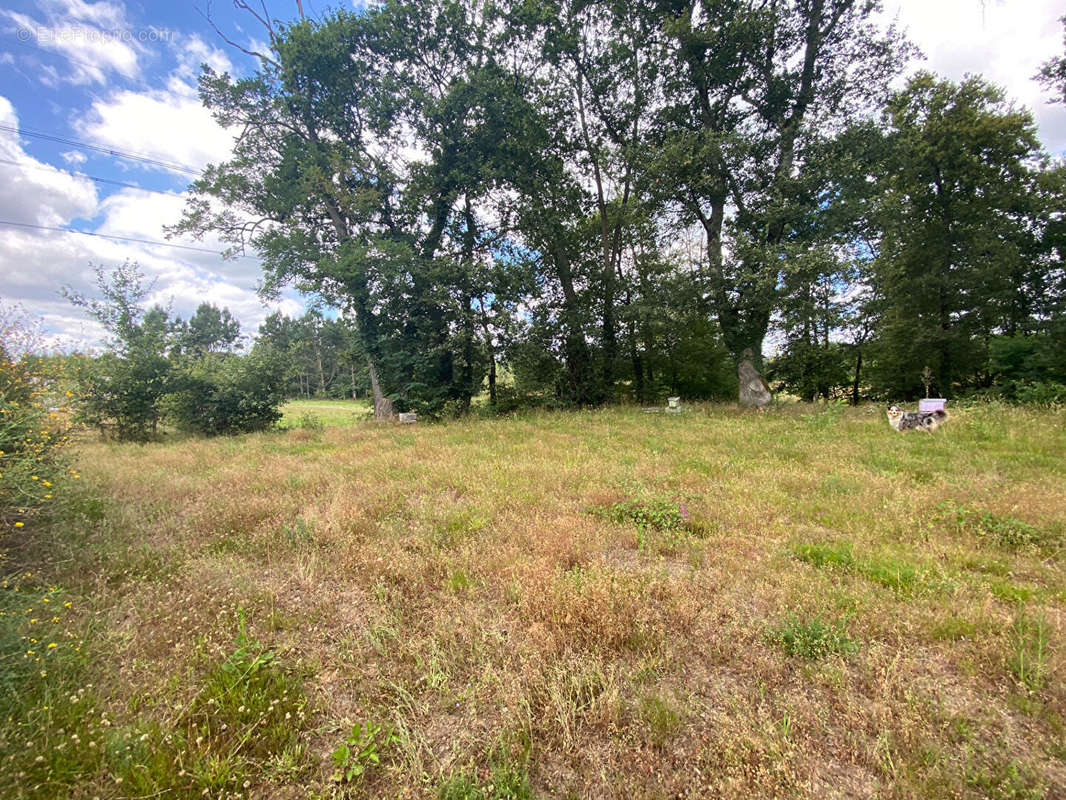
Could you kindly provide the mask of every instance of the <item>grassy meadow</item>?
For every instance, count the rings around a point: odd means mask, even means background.
[[[364,423],[365,406],[314,401],[289,406],[284,430],[233,438],[122,446],[86,438],[75,448],[77,474],[50,520],[37,521],[6,541],[0,632],[0,795],[6,798],[301,797],[554,798],[1066,798],[1066,412],[988,406],[960,409],[935,436],[892,432],[881,407],[780,406],[760,415],[725,406],[689,406],[678,416],[622,408],[409,426]]]

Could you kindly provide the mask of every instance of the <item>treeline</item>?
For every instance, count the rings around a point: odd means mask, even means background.
[[[283,367],[282,380],[283,391],[286,397],[358,398],[366,396],[369,391],[366,357],[361,350],[356,332],[343,318],[330,319],[315,309],[294,320],[278,312],[268,317],[259,328],[252,352],[270,352]]]
[[[222,123],[245,130],[231,161],[207,169],[179,229],[220,234],[263,255],[269,289],[291,282],[342,308],[353,323],[380,414],[395,406],[463,411],[483,388],[506,362],[518,396],[579,405],[674,392],[698,397],[729,394],[734,360],[747,346],[760,353],[769,334],[776,353],[770,375],[797,395],[916,396],[928,366],[935,394],[999,390],[1066,381],[1061,357],[1063,168],[1042,154],[1032,119],[976,77],[957,85],[919,74],[899,93],[888,88],[912,52],[896,31],[874,25],[875,4],[850,0],[736,3],[384,3],[360,13],[336,12],[320,20],[272,24],[257,74],[240,80],[204,71],[201,97]]]
[[[263,258],[267,293],[291,283],[342,311],[350,331],[328,322],[274,320],[264,335],[302,366],[286,377],[287,394],[346,393],[362,381],[370,385],[378,417],[399,409],[461,413],[487,388],[492,403],[594,404],[629,398],[643,403],[665,393],[708,398],[733,394],[735,361],[745,348],[773,353],[770,380],[800,396],[915,397],[928,389],[937,395],[1057,393],[1066,382],[1063,247],[1066,170],[1042,151],[1032,117],[977,76],[957,84],[923,73],[890,90],[914,51],[896,29],[877,25],[878,3],[861,0],[499,2],[387,0],[358,12],[334,11],[317,20],[269,21],[256,73],[242,79],[204,69],[200,97],[221,124],[243,130],[230,160],[204,171],[177,231],[218,234],[237,248],[253,247]],[[344,358],[319,361],[333,337],[352,337]],[[1063,94],[1057,61],[1043,71],[1048,85]]]

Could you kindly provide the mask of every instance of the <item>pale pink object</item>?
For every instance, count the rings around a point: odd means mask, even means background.
[[[941,398],[927,398],[919,401],[919,412],[932,412],[945,409],[946,404],[946,400]]]

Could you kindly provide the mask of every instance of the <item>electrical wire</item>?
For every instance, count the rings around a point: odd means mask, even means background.
[[[106,239],[173,248],[178,249],[222,256],[222,252],[199,247],[128,237],[105,234],[95,232],[83,231],[55,226],[48,226],[4,220],[0,220],[0,225],[45,231],[51,231],[90,236]],[[238,258],[252,259],[256,257],[247,255],[239,255]]]
[[[34,137],[50,141],[83,148],[125,159],[162,167],[170,170],[199,176],[202,171],[188,166],[164,161],[141,155],[93,144],[79,140],[52,134],[0,124],[0,130],[22,136]]]
[[[0,158],[0,164],[6,164],[24,169],[34,169],[47,172],[54,170],[67,174],[106,184],[176,197],[177,195],[172,192],[140,186],[110,179],[99,177],[76,171],[66,170],[46,164],[28,164],[6,159]]]

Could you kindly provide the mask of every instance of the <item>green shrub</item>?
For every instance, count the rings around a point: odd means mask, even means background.
[[[282,371],[273,359],[260,353],[246,356],[213,354],[192,361],[176,369],[172,380],[173,390],[167,402],[168,412],[174,423],[182,430],[207,436],[252,432],[265,429],[275,424],[282,417],[279,407],[283,401],[282,390]]]
[[[309,412],[305,412],[297,419],[297,427],[303,430],[318,434],[324,430],[325,425],[320,417]]]
[[[37,509],[50,504],[57,491],[57,484],[66,472],[61,452],[68,437],[58,412],[49,412],[46,406],[47,387],[41,375],[30,374],[23,364],[11,362],[0,344],[0,522],[6,528],[22,528],[26,517]]]
[[[167,359],[157,352],[137,351],[125,357],[110,353],[82,362],[76,370],[77,386],[76,421],[94,428],[121,441],[149,441],[157,436],[164,415],[163,400],[169,389],[170,381],[170,365]]]
[[[99,321],[110,334],[109,353],[83,362],[79,370],[78,420],[124,440],[144,441],[154,438],[166,416],[182,430],[205,435],[229,434],[261,430],[279,421],[284,369],[270,349],[242,357],[219,351],[235,344],[240,330],[227,311],[203,303],[189,323],[171,317],[169,310],[156,306],[145,312],[142,304],[151,290],[136,264],[126,263],[108,274],[101,267],[96,269],[99,300],[67,289],[63,291],[70,301]]]
[[[1014,389],[1014,396],[1019,403],[1048,407],[1066,404],[1066,385],[1052,381],[1044,382],[1025,382],[1017,384]]]
[[[665,497],[633,498],[593,508],[591,512],[605,516],[615,522],[634,525],[637,529],[637,539],[640,549],[644,549],[654,540],[667,551],[675,549],[687,535],[705,539],[712,528],[706,523],[695,519],[688,506],[691,495]]]

